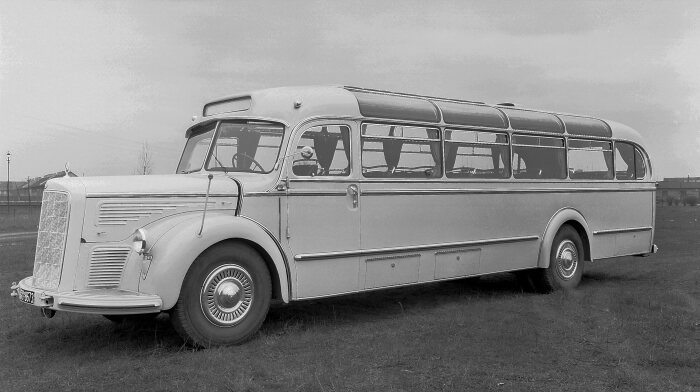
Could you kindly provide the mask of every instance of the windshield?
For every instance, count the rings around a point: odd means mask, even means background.
[[[213,171],[234,172],[267,173],[272,171],[277,160],[284,135],[284,126],[272,123],[258,122],[229,121],[204,125],[199,129],[194,130],[188,140],[177,171],[179,173],[188,173],[200,170],[203,165],[206,170]],[[211,143],[213,137],[214,143],[211,147],[211,151],[207,157]]]
[[[276,162],[280,149],[285,129],[280,125],[258,122],[249,122],[245,123],[237,122],[222,122],[219,127],[215,143],[212,149],[211,155],[206,166],[207,170],[215,171],[268,173],[272,171]]]
[[[193,130],[187,142],[177,169],[177,173],[189,173],[200,170],[203,164],[214,134],[216,126],[216,121],[208,124],[203,125],[197,129]]]

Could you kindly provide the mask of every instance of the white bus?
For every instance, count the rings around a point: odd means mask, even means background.
[[[33,275],[12,286],[12,296],[40,308],[46,317],[60,311],[101,314],[113,320],[168,311],[175,329],[189,344],[204,346],[240,343],[254,335],[264,320],[271,302],[279,303],[510,271],[516,272],[540,292],[574,288],[582,278],[584,262],[626,255],[644,255],[654,252],[655,188],[651,163],[638,133],[624,125],[591,117],[525,109],[506,104],[499,105],[348,87],[274,88],[232,96],[206,104],[201,117],[185,133],[187,141],[175,175],[65,178],[49,181],[44,193]]]

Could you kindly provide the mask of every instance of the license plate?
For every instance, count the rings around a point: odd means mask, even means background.
[[[34,305],[34,292],[20,289],[18,289],[18,297],[21,302],[23,302]]]

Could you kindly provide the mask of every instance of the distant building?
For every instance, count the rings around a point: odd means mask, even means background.
[[[700,198],[700,177],[681,177],[679,178],[666,178],[658,184],[656,200],[657,204],[670,205],[696,204]],[[694,197],[696,202],[692,203],[689,203]]]
[[[46,182],[50,180],[50,179],[67,176],[72,177],[77,177],[77,175],[72,172],[59,171],[55,173],[47,174],[43,176],[34,178],[27,181],[9,181],[10,202],[17,201],[40,201]],[[7,198],[7,181],[0,181],[0,203],[6,204]]]

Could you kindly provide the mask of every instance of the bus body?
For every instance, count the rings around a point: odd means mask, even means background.
[[[176,175],[66,178],[51,180],[44,191],[33,275],[12,286],[12,295],[27,303],[40,307],[45,315],[66,311],[101,314],[114,318],[168,311],[176,330],[193,345],[237,344],[253,335],[266,316],[270,303],[323,297],[515,270],[538,291],[575,288],[581,278],[584,261],[654,252],[655,188],[651,164],[638,133],[624,125],[591,117],[524,109],[505,104],[497,105],[349,87],[302,87],[263,90],[224,98],[204,105],[202,117],[186,131],[187,141]]]

